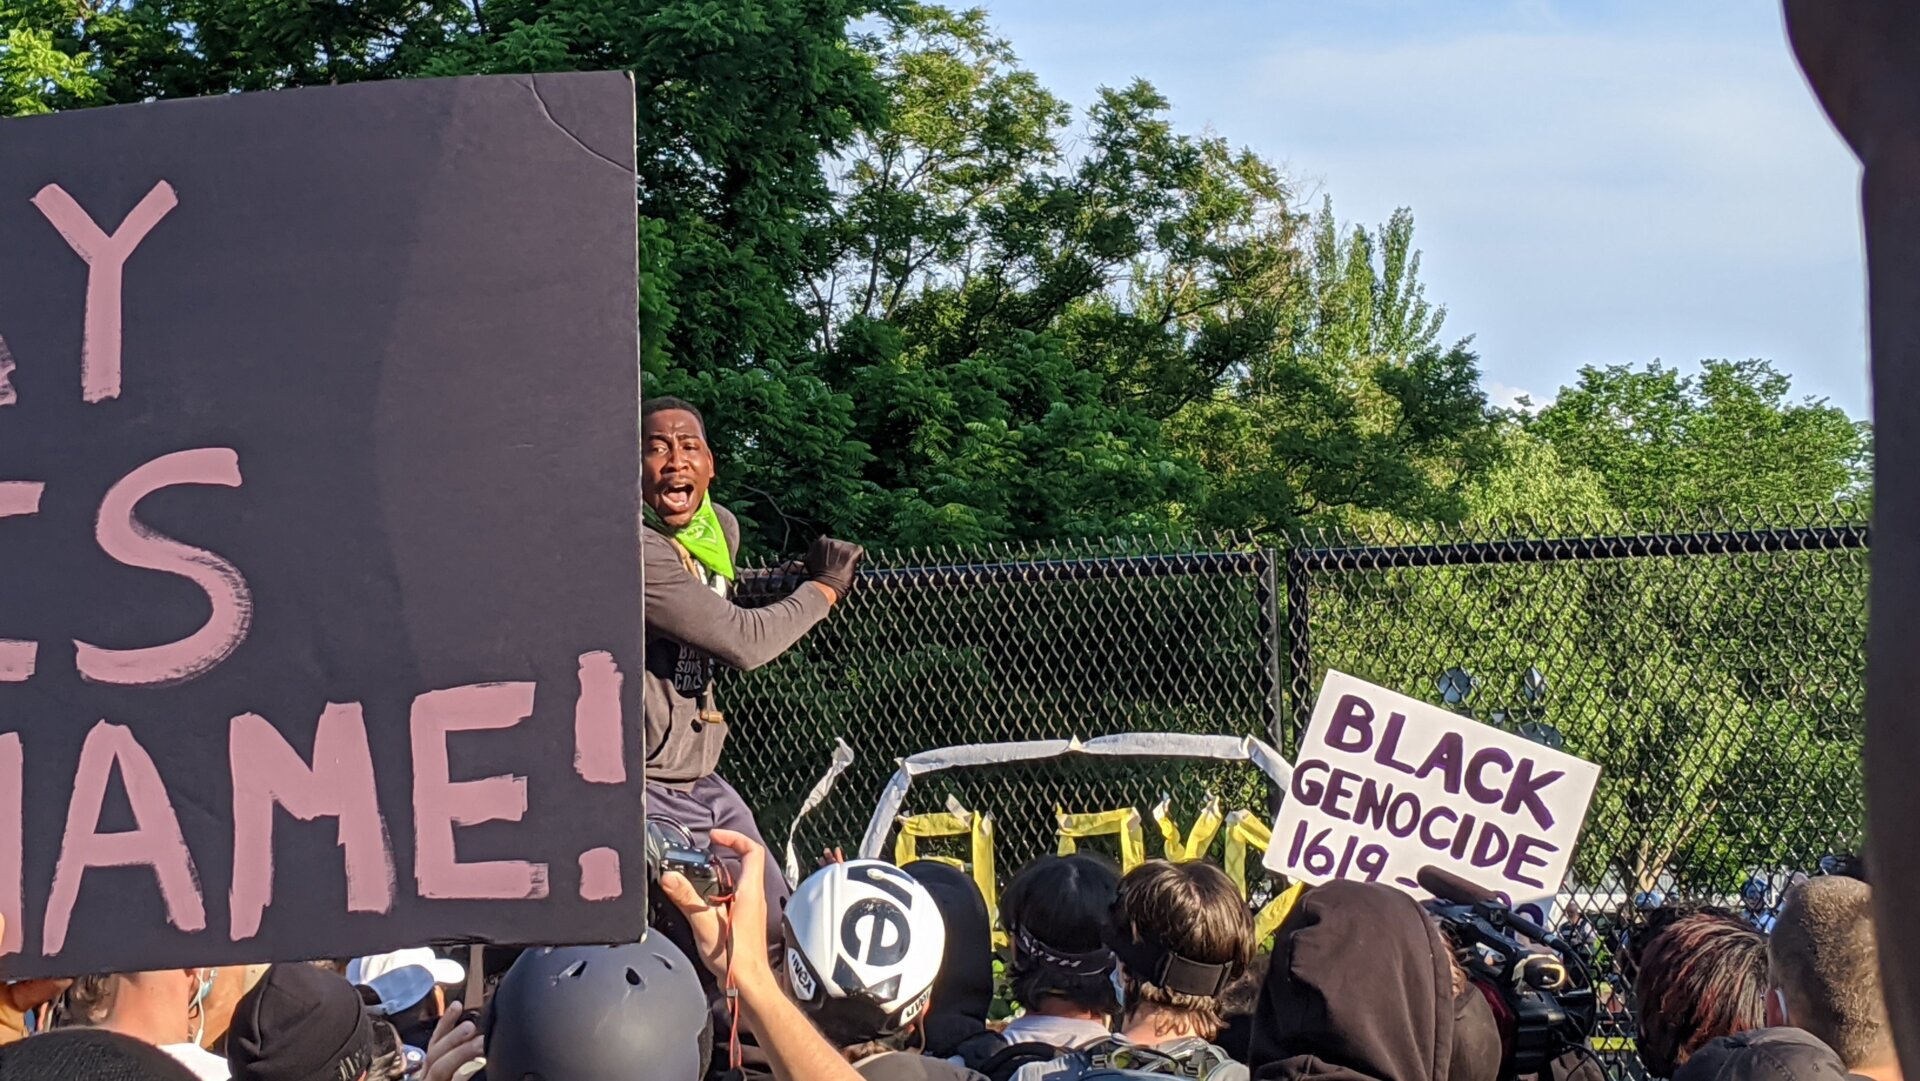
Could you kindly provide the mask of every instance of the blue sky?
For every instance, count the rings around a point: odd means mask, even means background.
[[[1856,164],[1807,91],[1786,44],[1777,3],[1760,0],[1197,0],[983,0],[996,26],[1050,89],[1083,108],[1098,87],[1145,76],[1169,97],[1183,126],[1207,126],[1283,165],[1310,203],[1329,193],[1340,219],[1377,225],[1398,205],[1412,207],[1429,298],[1448,307],[1447,337],[1474,334],[1490,396],[1547,398],[1586,364],[1665,362],[1690,367],[1701,357],[1766,357],[1794,377],[1796,392],[1825,398],[1864,418],[1868,404]]]

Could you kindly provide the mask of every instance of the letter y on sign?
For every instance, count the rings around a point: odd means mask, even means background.
[[[58,185],[49,184],[31,200],[89,267],[81,360],[84,401],[94,403],[118,397],[121,390],[122,285],[124,264],[152,228],[178,204],[173,187],[165,181],[158,181],[111,235],[106,234],[77,202]]]

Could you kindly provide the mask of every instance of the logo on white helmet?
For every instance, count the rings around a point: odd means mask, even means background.
[[[811,1002],[816,998],[819,992],[819,986],[802,954],[797,949],[789,948],[787,952],[787,963],[790,988],[798,1001]]]

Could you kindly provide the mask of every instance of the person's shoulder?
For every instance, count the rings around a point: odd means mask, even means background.
[[[730,510],[715,501],[712,506],[726,539],[730,555],[737,556],[740,544],[740,526],[737,518]]]
[[[874,1056],[856,1065],[856,1071],[867,1081],[986,1081],[984,1075],[946,1060],[903,1051]]]
[[[1848,1081],[1849,1076],[1837,1054],[1810,1033],[1789,1027],[1772,1027],[1745,1031],[1708,1042],[1675,1071],[1674,1081]]]
[[[1029,1063],[1021,1066],[1011,1074],[1011,1081],[1074,1081],[1087,1072],[1091,1065],[1089,1058],[1080,1051],[1064,1051],[1057,1057],[1050,1060]]]
[[[230,1077],[230,1067],[226,1058],[212,1053],[191,1042],[162,1046],[160,1049],[189,1070],[201,1081],[227,1081]]]

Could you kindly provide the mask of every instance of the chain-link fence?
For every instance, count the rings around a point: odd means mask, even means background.
[[[873,554],[855,596],[780,662],[721,688],[734,732],[725,767],[777,840],[843,737],[859,754],[831,798],[801,824],[801,852],[857,842],[898,757],[939,746],[1145,731],[1260,735],[1290,754],[1329,667],[1556,744],[1604,768],[1566,892],[1588,914],[1622,913],[1643,893],[1739,906],[1742,884],[1759,875],[1776,895],[1788,874],[1861,845],[1863,801],[1860,772],[1866,606],[1866,530],[1861,510],[1838,504],[1748,520],[1694,516],[1299,534],[1280,545],[1233,537]],[[1055,813],[1149,807],[1168,795],[1176,822],[1188,822],[1206,796],[1264,815],[1268,792],[1251,769],[1177,762],[1110,764],[1080,759],[937,774],[912,789],[905,811],[936,811],[949,802],[995,815],[1001,875],[1055,844]],[[777,596],[787,584],[766,577],[749,582],[748,596]]]

